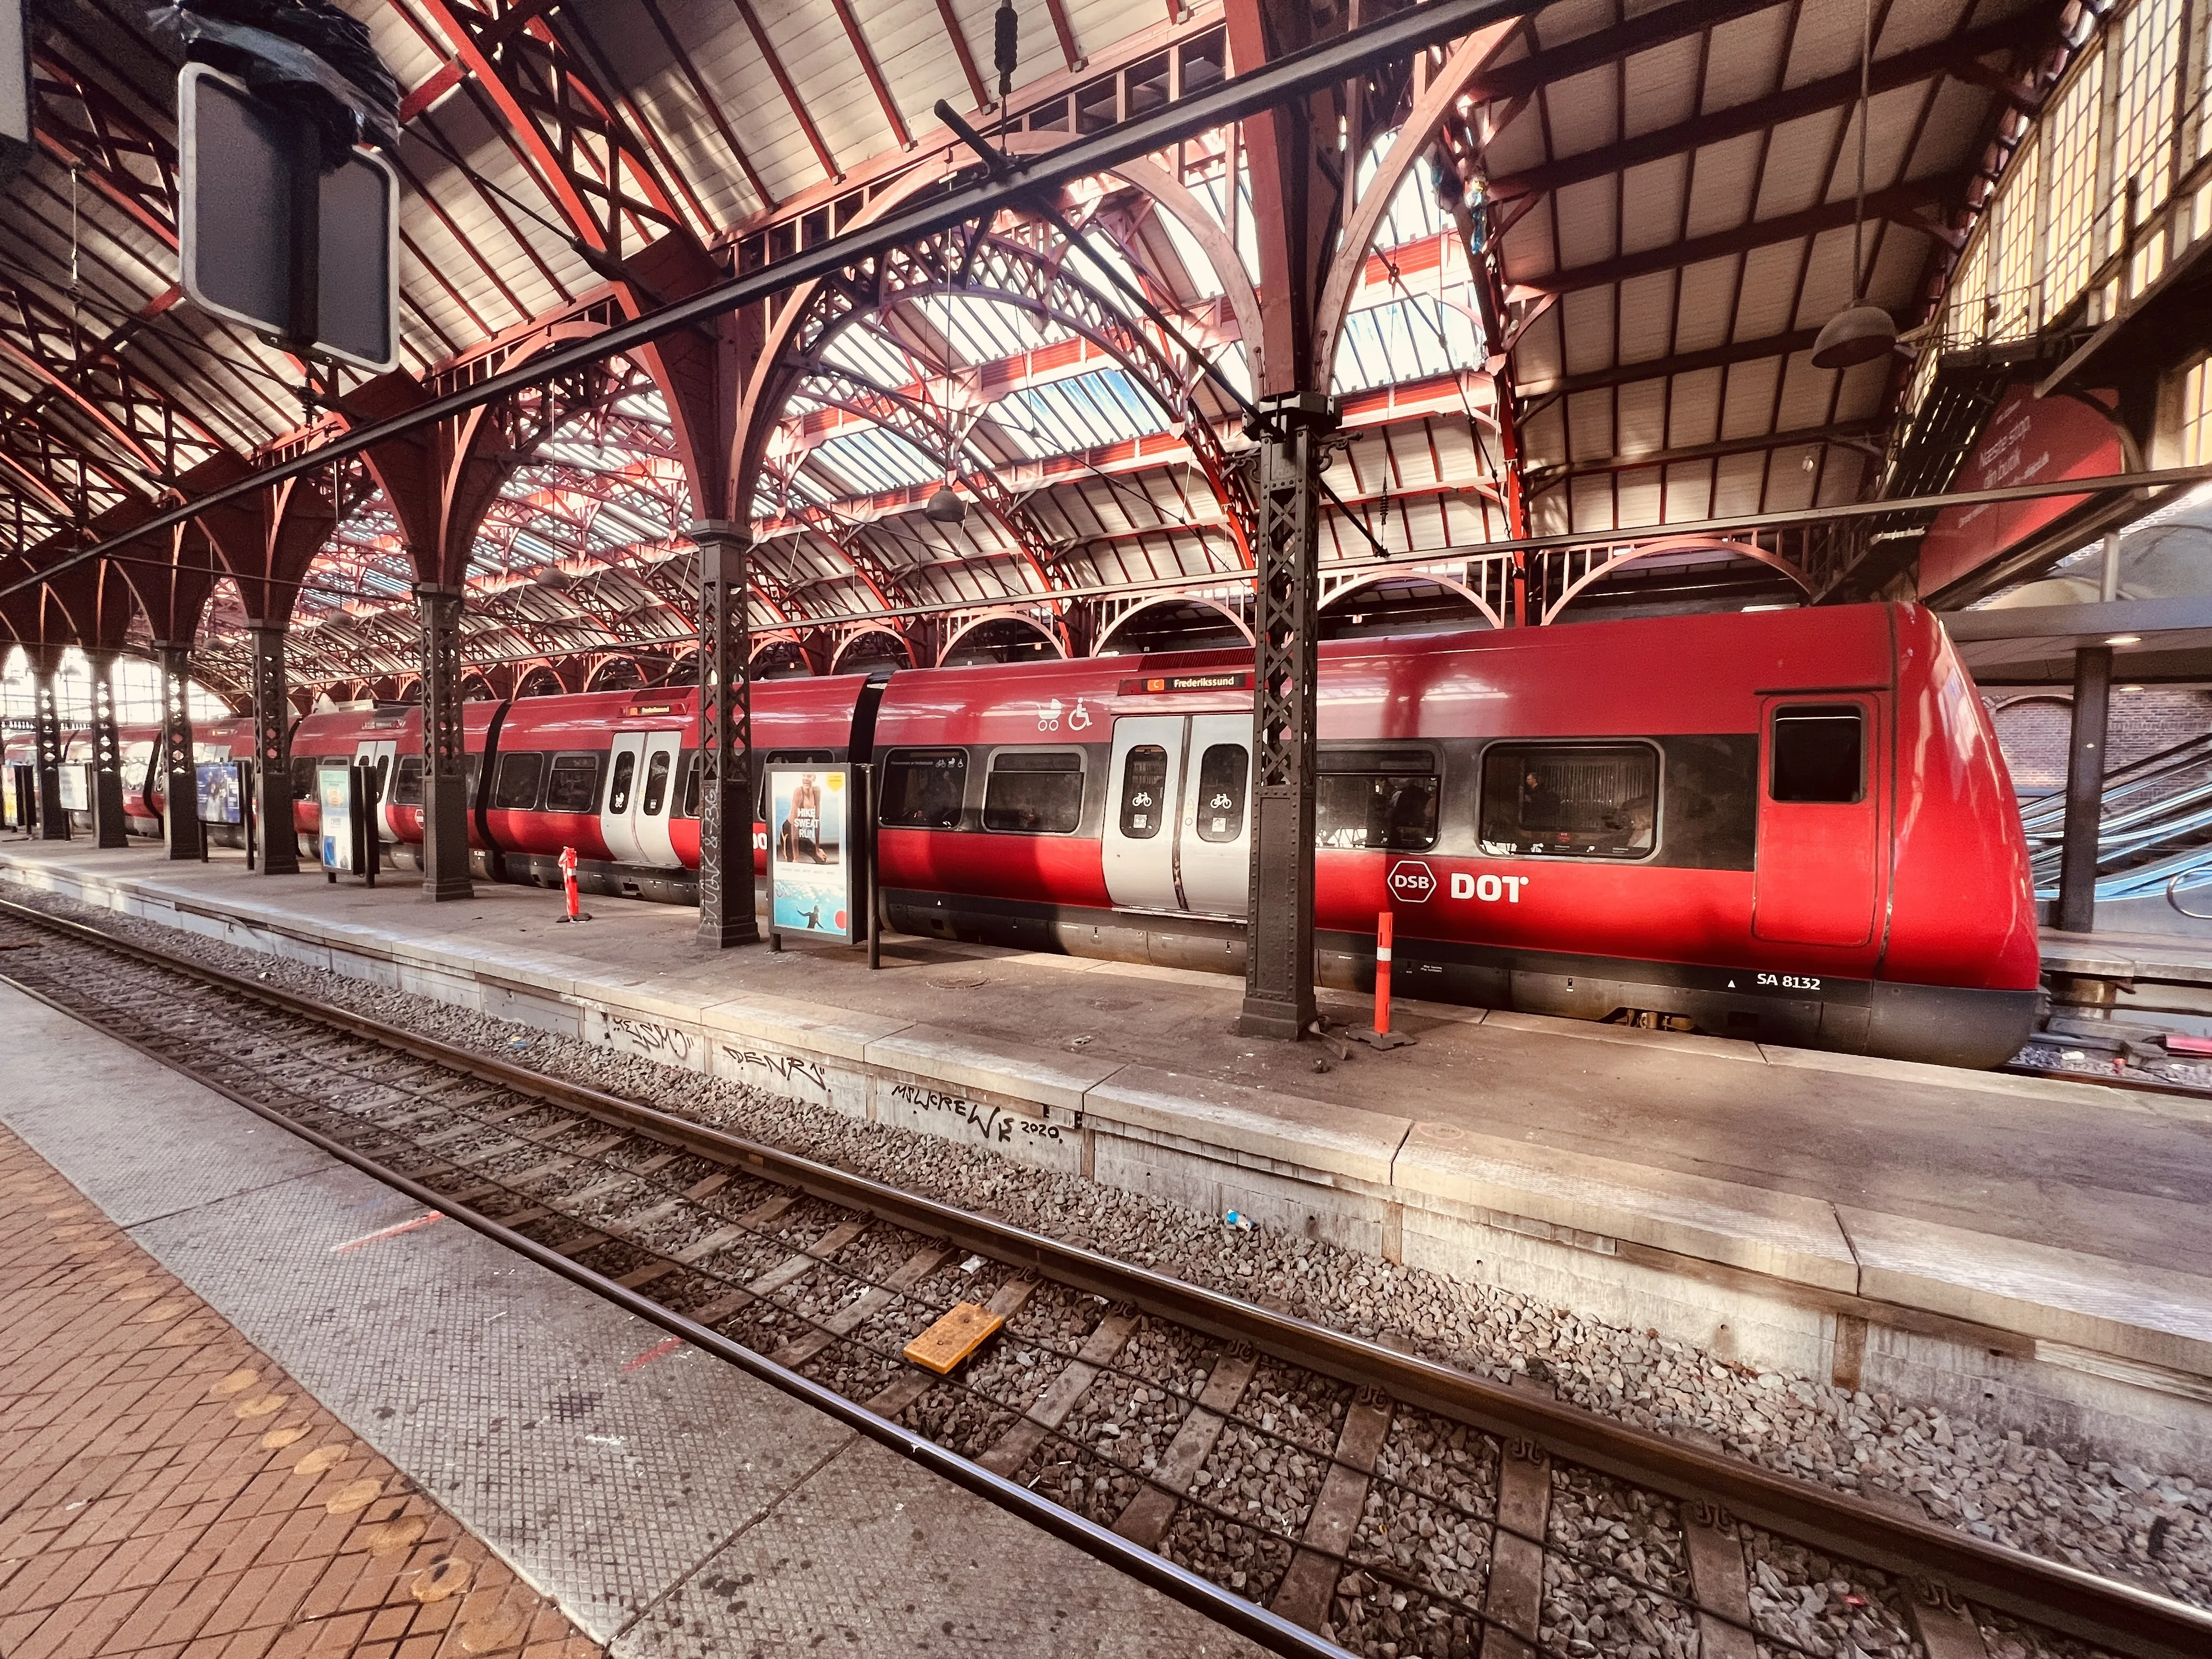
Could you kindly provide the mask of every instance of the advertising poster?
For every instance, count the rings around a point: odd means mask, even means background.
[[[356,842],[351,807],[353,769],[349,765],[318,767],[316,792],[319,810],[319,835],[322,864],[326,871],[351,872],[356,867],[354,852]]]
[[[2105,412],[2112,392],[2038,398],[2031,384],[2014,385],[1997,404],[1950,486],[1954,491],[1971,492],[2034,483],[2121,473],[2130,470],[2121,428]],[[1921,543],[1918,592],[1924,599],[1956,582],[2027,540],[2087,499],[2081,495],[2052,495],[2012,501],[1944,508],[1929,526]]]
[[[241,823],[241,797],[237,765],[235,762],[199,763],[196,768],[198,783],[198,816],[202,823],[235,825]]]
[[[803,768],[774,767],[769,770],[770,925],[776,931],[852,943],[854,899],[845,834],[848,773],[843,766]]]

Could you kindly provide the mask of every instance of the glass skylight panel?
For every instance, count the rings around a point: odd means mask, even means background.
[[[1125,372],[1116,368],[1026,389],[1012,395],[999,405],[1007,425],[1024,428],[1046,453],[1069,453],[1164,430],[1168,422],[1158,407]]]
[[[942,480],[942,465],[921,455],[910,443],[882,428],[871,428],[830,440],[814,451],[814,459],[843,478],[860,483],[860,493],[874,494]]]
[[[909,383],[915,376],[915,369],[907,355],[876,331],[872,326],[864,324],[844,329],[836,335],[821,354],[823,360],[882,386],[895,388]]]
[[[1191,293],[1200,301],[1211,300],[1225,291],[1212,265],[1189,230],[1176,214],[1164,210],[1155,213],[1152,222],[1162,228],[1186,275]]]
[[[1400,183],[1377,228],[1372,246],[1378,251],[1386,251],[1436,235],[1444,228],[1447,221],[1437,204],[1426,161],[1415,166]],[[1379,137],[1361,163],[1360,181],[1362,191],[1370,186],[1383,155],[1398,136],[1395,131]]]

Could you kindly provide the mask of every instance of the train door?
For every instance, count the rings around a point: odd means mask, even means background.
[[[1865,945],[1872,937],[1880,895],[1881,868],[1873,708],[1859,700],[1765,699],[1754,885],[1753,935],[1774,942],[1844,947]]]
[[[1103,854],[1104,879],[1112,901],[1120,907],[1152,910],[1178,910],[1183,908],[1176,872],[1177,820],[1188,720],[1182,716],[1125,717],[1115,721]]]
[[[668,823],[678,803],[678,769],[683,735],[678,732],[618,733],[613,742],[606,799],[601,813],[602,832],[612,856],[617,862],[675,867],[678,864]]]
[[[397,762],[397,742],[394,738],[358,741],[354,758],[355,763],[374,765],[377,775],[379,806],[376,818],[380,831],[380,839],[386,843],[394,843],[399,839],[392,812],[393,775]]]
[[[1243,917],[1249,901],[1252,719],[1241,714],[1193,716],[1188,724],[1176,854],[1184,907],[1194,914]]]

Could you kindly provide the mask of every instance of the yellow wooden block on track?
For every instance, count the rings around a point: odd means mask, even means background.
[[[964,1302],[957,1304],[903,1348],[903,1357],[908,1361],[939,1375],[948,1375],[1000,1329],[1004,1323],[1002,1316],[978,1304]]]

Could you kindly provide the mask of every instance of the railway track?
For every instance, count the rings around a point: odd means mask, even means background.
[[[1507,1388],[496,1059],[453,1047],[9,901],[0,904],[0,977],[325,1147],[339,1158],[1127,1571],[1277,1653],[1726,1659],[1794,1654],[1967,1659],[2100,1650],[2155,1659],[2212,1653],[2212,1616],[2191,1607],[1562,1404],[1539,1389]],[[904,1345],[959,1301],[984,1304],[1006,1322],[997,1339],[951,1378],[905,1363]]]

